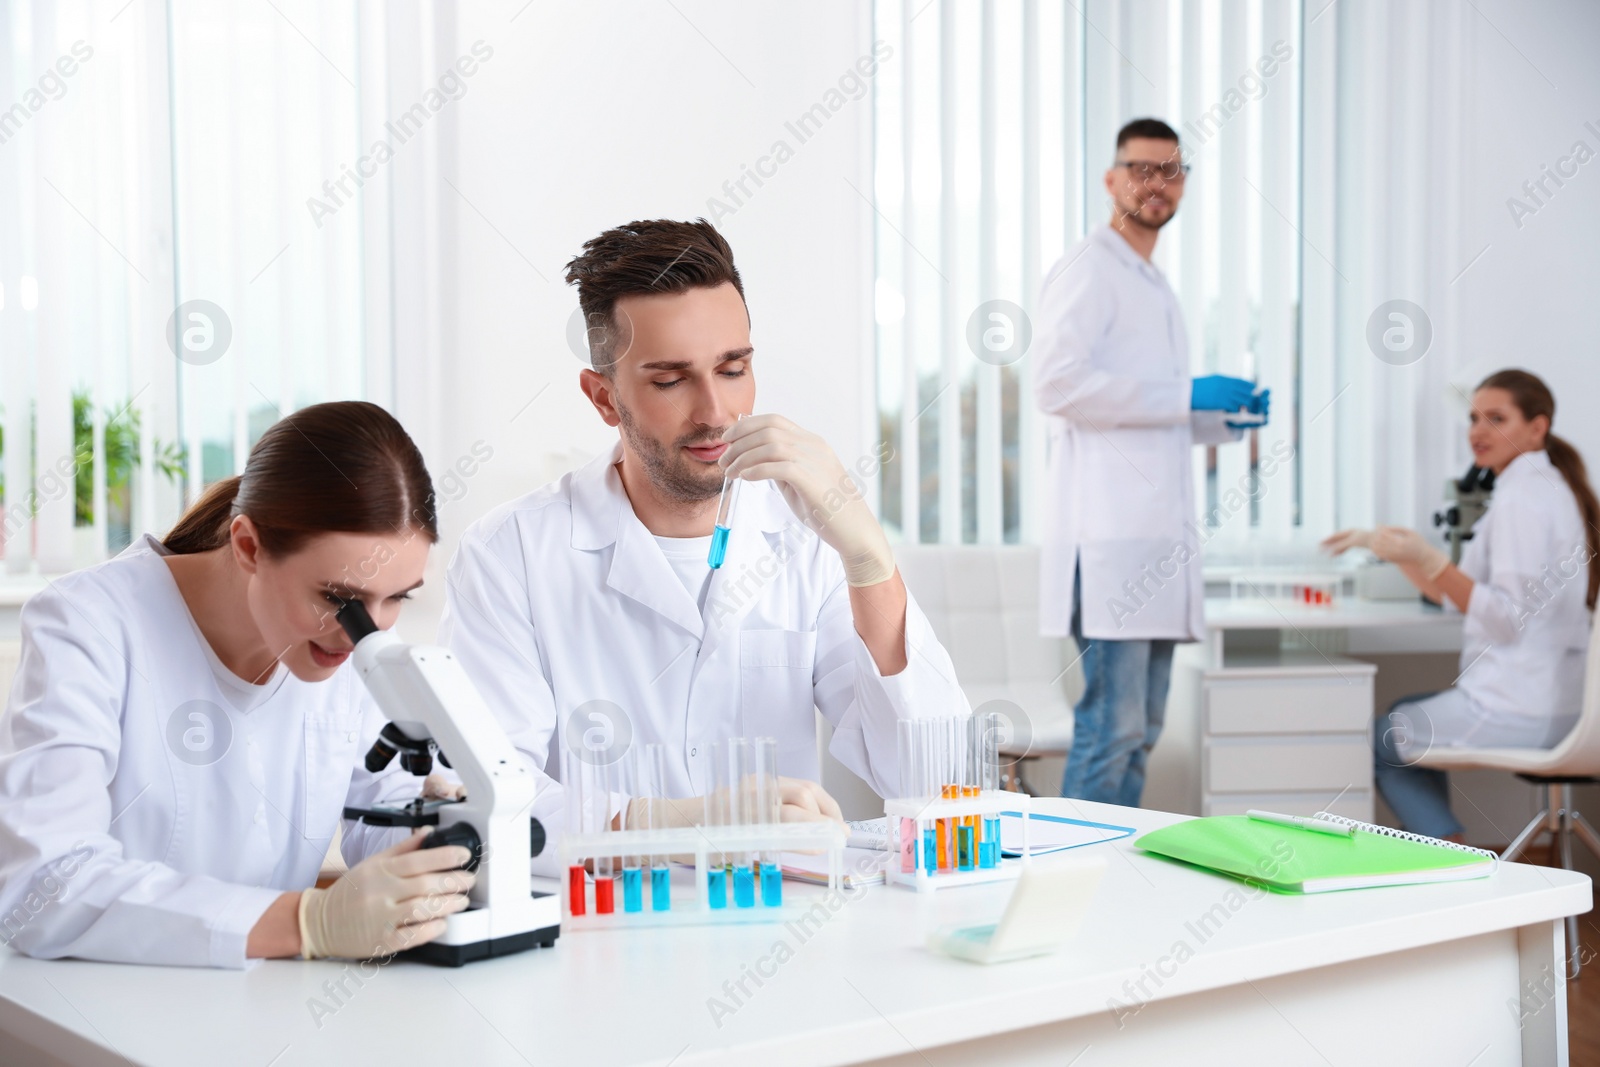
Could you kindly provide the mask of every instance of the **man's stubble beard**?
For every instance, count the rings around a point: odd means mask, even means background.
[[[1155,221],[1141,215],[1140,213],[1146,205],[1140,201],[1137,211],[1129,211],[1119,207],[1127,221],[1156,233],[1176,217],[1176,204],[1169,210],[1165,218]]]
[[[699,504],[717,497],[721,492],[722,478],[721,472],[699,475],[679,450],[682,445],[696,443],[693,436],[681,440],[671,451],[642,432],[626,407],[615,401],[623,434],[632,452],[637,455],[651,484],[665,496],[684,504]]]

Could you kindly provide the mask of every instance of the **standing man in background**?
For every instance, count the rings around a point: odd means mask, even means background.
[[[1161,228],[1174,217],[1188,174],[1175,130],[1157,119],[1138,119],[1119,130],[1114,162],[1103,179],[1114,206],[1112,218],[1069,249],[1045,280],[1039,306],[1041,340],[1035,380],[1035,400],[1047,418],[1050,445],[1045,534],[1041,560],[1041,632],[1047,636],[1073,636],[1080,650],[1086,687],[1075,708],[1074,735],[1062,785],[1063,796],[1133,806],[1140,803],[1147,758],[1162,728],[1175,642],[1199,640],[1203,629],[1203,583],[1191,471],[1191,446],[1240,440],[1243,414],[1265,417],[1270,395],[1244,379],[1215,375],[1191,379],[1186,329],[1176,295],[1151,259]]]

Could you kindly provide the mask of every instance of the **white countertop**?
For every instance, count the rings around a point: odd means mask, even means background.
[[[45,578],[35,575],[10,575],[0,574],[0,607],[19,608],[31,597],[47,587],[48,582]]]
[[[1339,629],[1385,627],[1435,627],[1460,629],[1463,619],[1460,614],[1427,607],[1418,600],[1380,601],[1341,596],[1333,605],[1319,607],[1300,604],[1278,604],[1255,598],[1210,597],[1206,599],[1204,607],[1206,626],[1213,629]]]
[[[1304,897],[1250,894],[1240,883],[1143,854],[1128,840],[1090,847],[1111,859],[1083,929],[1066,950],[1052,956],[985,968],[932,954],[923,947],[923,930],[938,923],[996,918],[1011,885],[970,887],[921,896],[904,889],[875,887],[844,901],[808,936],[774,924],[566,933],[554,947],[451,970],[393,962],[350,990],[334,1014],[314,1020],[311,999],[336,1006],[323,986],[358,966],[342,962],[267,961],[243,972],[31,960],[0,950],[0,1029],[72,1053],[71,1062],[166,1065],[364,1063],[507,1065],[569,1063],[592,1067],[614,1064],[844,1064],[1053,1021],[1108,1014],[1107,1003],[1182,939],[1195,954],[1160,984],[1157,1000],[1548,920],[1591,907],[1590,880],[1580,874],[1518,864],[1502,865],[1492,879]],[[1047,798],[1035,809],[1150,830],[1180,816]],[[724,985],[759,967],[771,975],[717,1025],[708,1003],[713,996],[734,1005]],[[1250,895],[1202,942],[1191,925],[1241,890]],[[790,882],[785,893],[824,903],[826,890]]]

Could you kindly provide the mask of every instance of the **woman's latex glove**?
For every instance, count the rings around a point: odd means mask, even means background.
[[[298,915],[303,958],[341,957],[363,959],[386,956],[431,941],[444,932],[446,916],[466,909],[475,874],[459,868],[470,860],[472,854],[462,845],[423,849],[419,847],[430,830],[421,830],[406,840],[360,862],[326,889],[309,888],[302,893]]]
[[[802,779],[779,776],[780,822],[824,822],[830,820],[843,822],[842,812],[835,800],[817,783]],[[624,829],[644,828],[648,806],[654,805],[651,828],[695,826],[704,824],[707,799],[704,795],[686,798],[634,798],[629,801],[625,817]]]
[[[1380,559],[1399,564],[1407,564],[1417,567],[1429,582],[1435,581],[1450,564],[1450,559],[1445,553],[1431,544],[1418,532],[1408,528],[1393,526],[1382,526],[1372,533],[1369,547]]]
[[[895,573],[895,561],[887,539],[854,481],[825,441],[778,415],[766,414],[739,419],[721,435],[730,446],[718,460],[727,475],[750,480],[774,480],[794,513],[840,554],[850,586],[869,586],[889,580]]]
[[[1336,533],[1323,540],[1320,544],[1321,549],[1330,555],[1338,555],[1352,548],[1370,549],[1373,531],[1362,529],[1348,529]]]

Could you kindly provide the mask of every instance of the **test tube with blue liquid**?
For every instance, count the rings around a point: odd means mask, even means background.
[[[741,479],[730,475],[725,475],[719,499],[715,524],[708,559],[709,566],[713,569],[719,569],[724,565],[731,528],[731,512]],[[742,414],[737,417],[741,419],[747,417]]]
[[[1000,789],[1000,758],[999,749],[1002,722],[1000,713],[991,712],[980,716],[981,758],[981,791],[986,794],[997,794]],[[1001,817],[998,812],[983,815],[983,826],[979,849],[979,868],[992,868],[999,865],[1001,858]]]
[[[625,816],[631,816],[631,821],[624,824],[623,830],[650,829],[649,808],[653,802],[648,799],[648,777],[643,746],[635,746],[629,754],[629,795],[643,802],[630,803],[624,808]],[[624,855],[622,873],[624,913],[636,913],[643,911],[643,871],[644,857],[640,854]]]
[[[720,741],[710,745],[712,770],[711,781],[712,788],[706,795],[705,824],[712,827],[723,827],[731,825],[730,811],[731,791],[728,775],[727,747]],[[713,853],[707,859],[708,905],[712,910],[726,909],[729,874],[727,859],[722,853]]]
[[[777,743],[774,737],[757,738],[755,744],[757,799],[757,822],[775,827],[781,820],[781,798],[777,767]],[[779,853],[775,850],[762,852],[760,860],[761,905],[768,907],[782,906],[782,876]]]
[[[647,806],[647,824],[650,829],[665,828],[668,824],[665,810],[665,748],[660,742],[643,745],[646,779],[644,791],[650,799]],[[657,912],[669,911],[671,906],[670,870],[669,857],[665,855],[651,855],[649,859],[651,875],[651,909]]]
[[[734,738],[729,740],[727,747],[730,780],[733,786],[730,796],[732,825],[744,828],[759,820],[755,817],[755,772],[753,747],[747,738]],[[749,908],[755,906],[754,852],[742,851],[736,854],[732,870],[733,892],[736,907]]]
[[[917,721],[919,738],[918,747],[920,758],[918,763],[920,780],[917,797],[930,801],[939,798],[938,765],[939,743],[942,736],[940,719],[922,719]],[[930,875],[936,872],[940,866],[942,835],[939,830],[940,822],[936,820],[922,831],[923,869]]]

